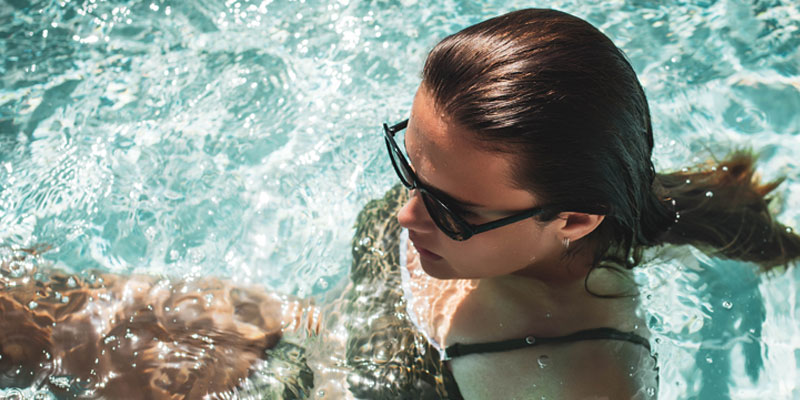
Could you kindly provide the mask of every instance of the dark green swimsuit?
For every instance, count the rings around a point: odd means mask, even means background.
[[[596,328],[576,332],[568,335],[553,337],[542,337],[528,336],[524,338],[493,342],[472,344],[465,344],[457,343],[447,347],[442,356],[445,360],[476,353],[488,353],[508,351],[530,347],[545,344],[556,344],[574,342],[586,340],[613,340],[626,341],[643,346],[649,351],[651,350],[650,345],[648,340],[641,336],[630,332],[623,332],[613,328]]]

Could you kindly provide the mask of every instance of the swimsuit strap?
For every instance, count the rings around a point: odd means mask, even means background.
[[[540,345],[588,340],[618,340],[631,342],[635,344],[642,345],[650,351],[650,344],[648,340],[641,336],[631,332],[623,332],[616,329],[603,327],[599,328],[584,330],[563,336],[553,337],[540,337],[528,336],[524,338],[493,342],[472,344],[465,344],[457,343],[447,347],[442,357],[445,360],[476,353],[490,353],[507,351]]]

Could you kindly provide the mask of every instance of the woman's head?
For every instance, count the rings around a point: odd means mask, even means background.
[[[530,194],[538,206],[547,206],[549,211],[538,217],[540,223],[555,220],[563,210],[606,216],[595,237],[596,262],[612,246],[627,249],[638,243],[646,243],[665,230],[674,218],[653,194],[652,185],[655,174],[650,158],[653,145],[650,117],[645,95],[632,68],[621,51],[604,35],[588,23],[574,16],[553,10],[527,9],[500,16],[467,28],[446,38],[434,47],[426,61],[417,100],[422,95],[447,127],[458,127],[459,133],[453,139],[493,154],[507,162],[507,169],[502,177],[509,186]],[[642,210],[657,207],[656,213],[647,211],[654,220],[642,225]]]
[[[529,218],[475,235],[465,241],[454,240],[438,227],[431,216],[437,210],[430,210],[423,197],[432,195],[446,202],[447,206],[471,225],[480,225],[539,207],[545,203],[532,191],[518,187],[514,182],[514,163],[508,154],[489,151],[468,138],[474,135],[439,112],[430,95],[422,86],[415,96],[407,130],[396,137],[405,145],[410,163],[414,169],[413,185],[422,185],[428,193],[413,195],[399,213],[400,224],[409,229],[409,236],[421,254],[422,267],[432,276],[442,278],[479,278],[517,273],[534,265],[556,262],[564,250],[562,240],[566,237],[575,240],[589,233],[602,220],[602,216],[574,215],[546,223]]]
[[[535,270],[536,264],[569,254],[595,268],[604,259],[629,268],[638,263],[643,247],[661,243],[692,244],[712,254],[757,262],[766,267],[782,264],[800,256],[800,238],[770,217],[767,195],[780,181],[761,185],[754,170],[755,156],[737,151],[717,166],[656,175],[651,160],[653,137],[646,96],[626,56],[604,35],[582,19],[554,10],[526,9],[493,18],[451,35],[435,46],[426,60],[421,85],[414,100],[405,143],[421,181],[454,197],[480,204],[471,223],[479,224],[538,206],[547,210],[535,217],[480,234],[464,242],[455,242],[436,230],[419,196],[413,196],[398,217],[419,246],[440,254],[445,260],[435,264],[435,255],[427,257],[434,276],[473,277]],[[560,245],[565,238],[573,243],[568,253]]]

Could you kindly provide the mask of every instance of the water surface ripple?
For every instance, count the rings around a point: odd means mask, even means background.
[[[800,8],[789,0],[600,1],[498,1],[489,6],[476,1],[388,0],[206,1],[8,0],[0,4],[0,241],[10,247],[50,246],[43,259],[68,273],[99,271],[188,277],[212,275],[300,296],[324,297],[347,281],[354,219],[364,203],[383,194],[396,180],[386,157],[379,124],[406,118],[427,50],[445,35],[499,13],[528,6],[556,7],[587,19],[609,35],[627,53],[648,94],[656,136],[655,166],[663,171],[722,157],[729,148],[750,147],[762,155],[761,170],[766,179],[787,176],[773,204],[783,224],[800,226],[800,138]],[[679,261],[656,262],[638,273],[652,300],[645,303],[661,365],[660,398],[800,398],[800,331],[795,267],[774,276],[757,276],[751,266],[705,258],[698,253],[681,251]],[[276,372],[267,366],[252,379],[266,381]]]

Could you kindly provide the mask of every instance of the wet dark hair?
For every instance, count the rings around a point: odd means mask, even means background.
[[[470,139],[486,150],[510,154],[514,162],[514,181],[519,187],[533,192],[553,209],[539,218],[543,221],[555,219],[560,211],[576,211],[607,215],[601,225],[580,244],[593,243],[596,250],[593,267],[632,268],[641,262],[643,248],[665,243],[691,244],[714,255],[756,262],[766,268],[786,263],[800,255],[800,238],[771,217],[765,196],[781,182],[761,184],[754,171],[755,156],[745,151],[735,152],[714,167],[707,165],[667,174],[656,174],[651,158],[654,142],[646,95],[625,55],[604,34],[582,19],[556,10],[526,9],[499,16],[467,28],[442,40],[430,52],[423,70],[422,87],[434,100],[435,107],[452,122],[475,134]]]

